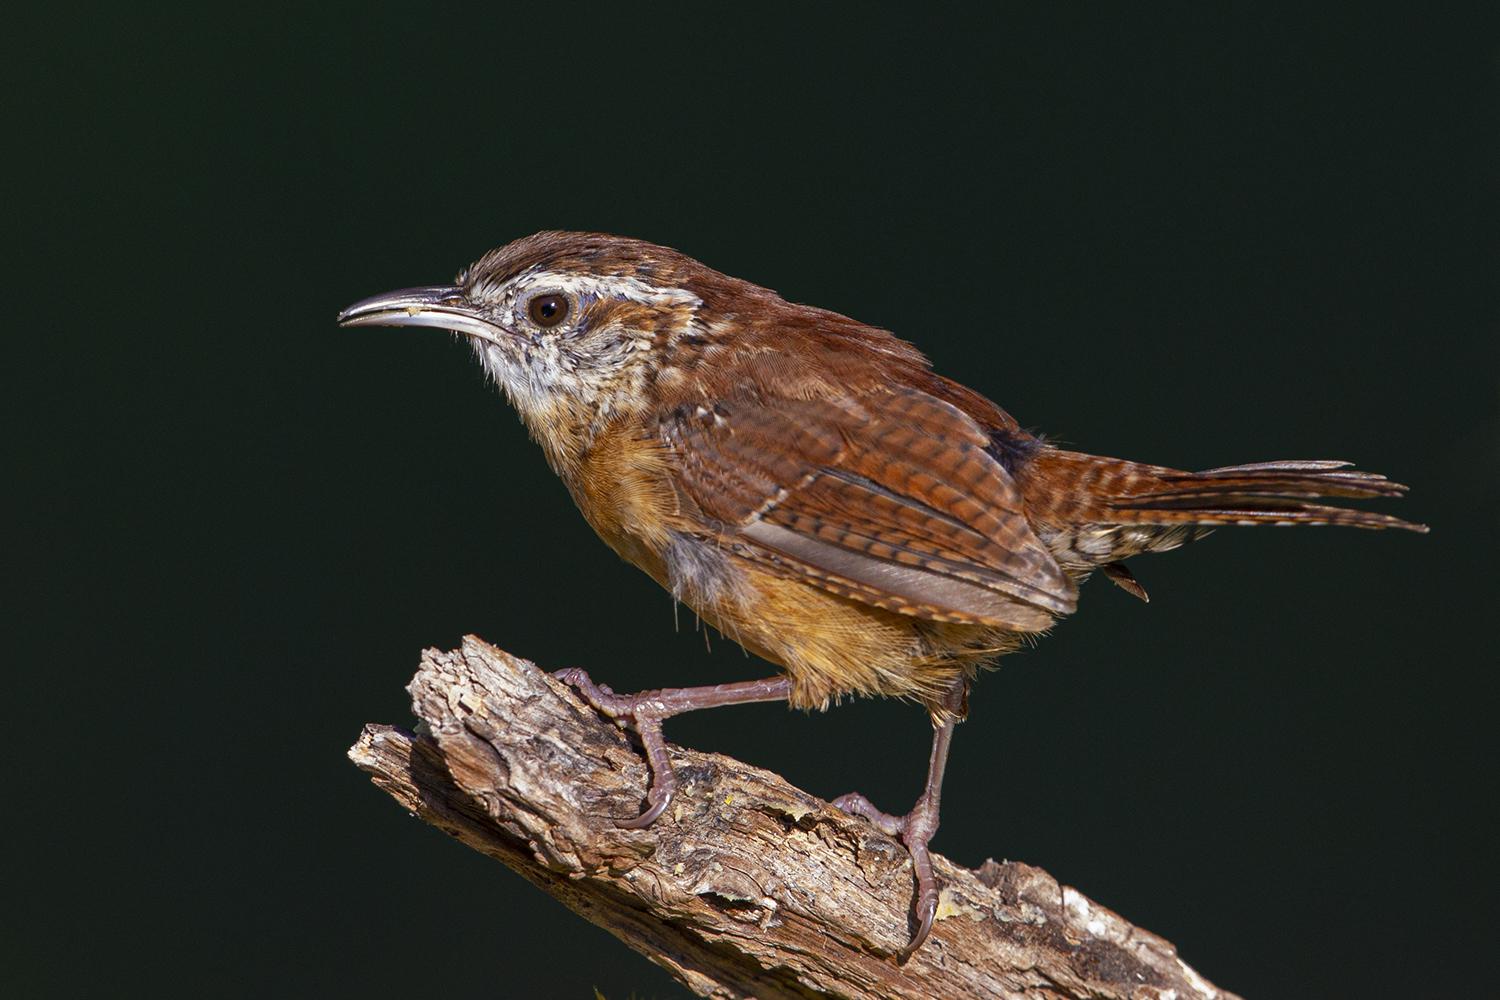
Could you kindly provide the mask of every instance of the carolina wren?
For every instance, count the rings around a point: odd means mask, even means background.
[[[1338,461],[1277,461],[1191,472],[1063,450],[1022,429],[1010,415],[976,392],[935,373],[918,349],[891,334],[829,311],[797,304],[661,246],[598,233],[543,232],[489,252],[448,285],[404,290],[358,302],[339,315],[341,325],[433,326],[461,333],[516,409],[591,526],[608,545],[730,638],[784,670],[777,677],[725,685],[616,694],[576,669],[559,675],[601,712],[638,733],[654,776],[645,811],[623,825],[646,826],[662,814],[677,787],[661,732],[662,720],[689,710],[745,702],[786,700],[792,707],[824,709],[849,694],[910,698],[926,706],[935,728],[927,788],[906,816],[888,816],[855,792],[834,802],[906,843],[916,881],[915,930],[901,958],[911,955],[931,931],[938,895],[927,844],[938,826],[941,781],[955,724],[966,715],[968,687],[978,670],[1075,609],[1079,585],[1096,569],[1143,601],[1147,597],[1122,560],[1177,547],[1220,525],[1331,525],[1428,530],[1390,516],[1314,503],[1310,497],[1400,497],[1405,487]]]

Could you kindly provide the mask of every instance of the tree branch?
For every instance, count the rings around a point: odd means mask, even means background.
[[[469,636],[456,652],[427,651],[410,686],[420,736],[391,726],[368,725],[348,756],[406,809],[509,867],[663,967],[700,996],[723,998],[1034,998],[1231,999],[1178,960],[1173,947],[1029,865],[989,861],[975,872],[933,856],[943,893],[933,937],[903,967],[893,959],[908,937],[913,886],[908,855],[899,843],[769,773],[723,756],[671,748],[681,787],[670,811],[647,830],[623,830],[614,820],[638,813],[647,787],[647,768],[627,737],[536,666]]]

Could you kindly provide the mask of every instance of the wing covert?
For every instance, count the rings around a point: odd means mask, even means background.
[[[836,399],[739,400],[678,411],[661,429],[677,463],[684,492],[720,529],[719,542],[781,574],[803,576],[831,591],[881,607],[928,619],[981,623],[1027,631],[1040,630],[1075,607],[1076,589],[1029,527],[1018,491],[1003,467],[984,451],[989,436],[961,410],[916,389],[902,387]]]

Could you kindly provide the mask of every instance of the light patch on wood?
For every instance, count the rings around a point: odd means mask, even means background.
[[[795,823],[817,810],[812,806],[804,805],[798,802],[790,802],[788,803],[776,803],[771,806],[774,811],[791,818]]]
[[[935,920],[940,921],[957,916],[961,916],[973,921],[983,921],[986,916],[985,912],[970,904],[948,886],[940,890],[938,903],[935,914]]]

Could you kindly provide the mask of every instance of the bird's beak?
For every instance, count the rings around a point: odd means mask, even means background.
[[[469,302],[462,289],[452,286],[430,286],[399,290],[365,299],[346,308],[338,316],[338,324],[345,327],[368,326],[421,326],[442,328],[499,344],[509,333],[504,328],[482,317]]]

